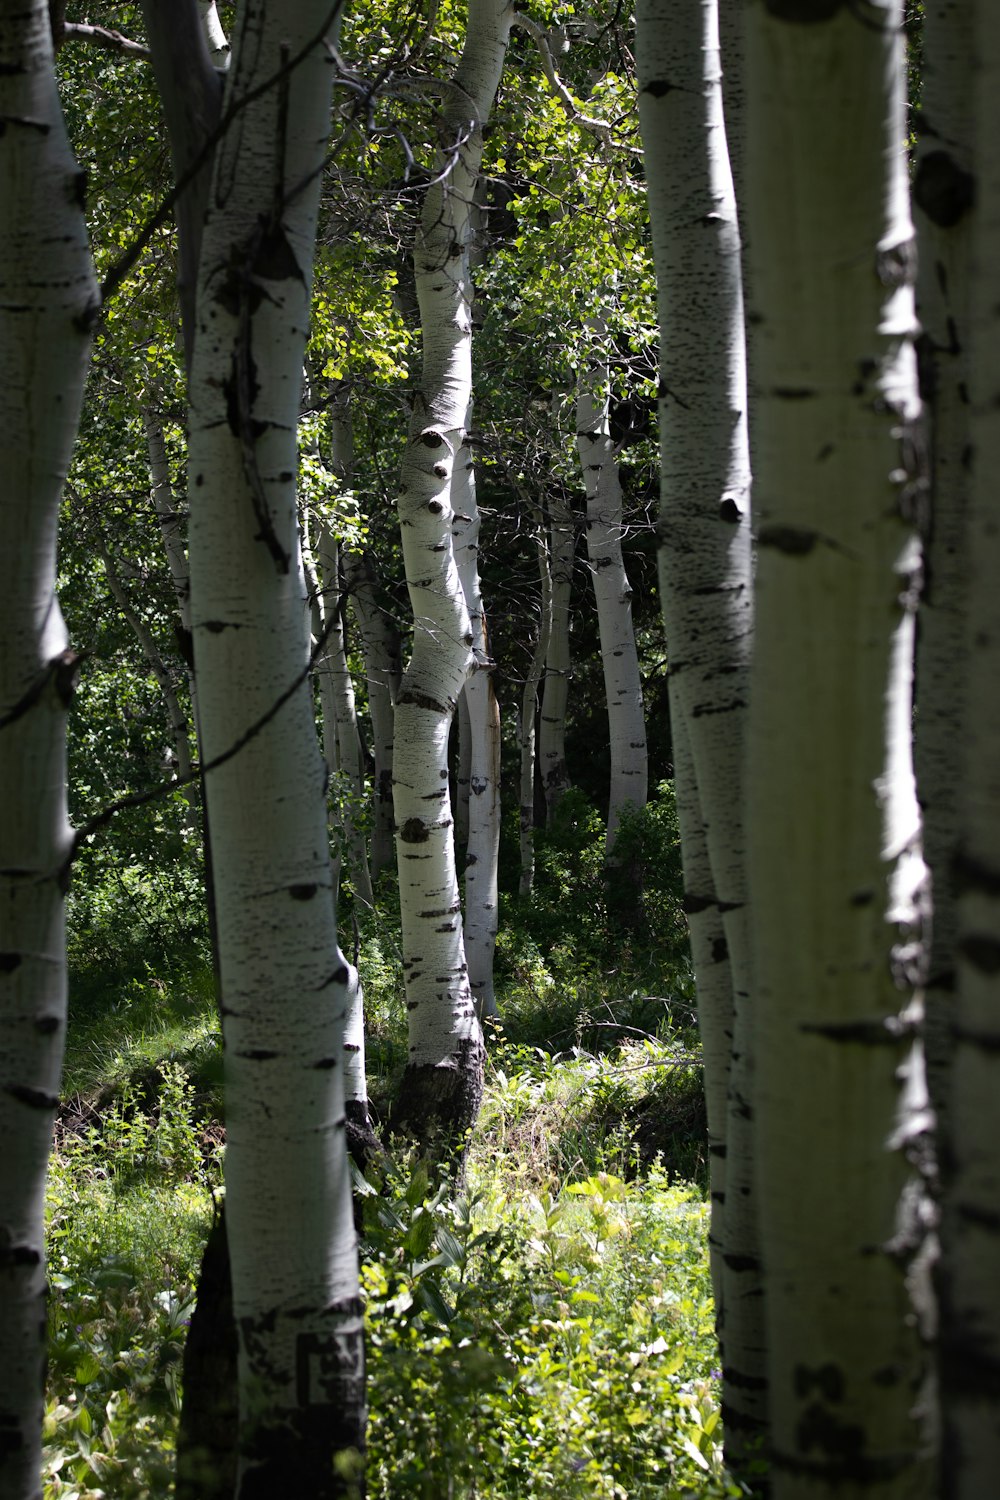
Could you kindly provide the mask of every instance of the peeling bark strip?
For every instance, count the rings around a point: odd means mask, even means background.
[[[64,881],[72,841],[66,806],[66,711],[75,686],[78,658],[70,651],[55,592],[57,531],[61,493],[76,434],[98,294],[80,200],[80,174],[67,143],[55,85],[49,12],[42,0],[0,4],[0,430],[3,434],[0,491],[0,882],[0,1246],[4,1247],[0,1279],[0,1495],[25,1500],[40,1494],[46,1327],[44,1241],[45,1172],[60,1081],[66,1012]]]
[[[414,619],[414,646],[396,704],[393,780],[404,958],[422,952],[426,967],[405,970],[409,1029],[409,1061],[397,1112],[398,1120],[422,1137],[438,1123],[461,1137],[475,1119],[482,1088],[483,1044],[468,977],[461,921],[440,932],[420,912],[457,905],[459,896],[447,778],[447,752],[452,713],[474,662],[474,636],[454,554],[455,499],[453,465],[462,448],[471,392],[471,285],[468,248],[471,230],[471,211],[482,151],[482,128],[493,105],[514,12],[505,0],[470,0],[465,46],[442,111],[439,160],[423,206],[414,259],[423,333],[424,364],[401,475],[398,506],[407,583]],[[431,1091],[427,1101],[457,1111],[453,1118],[411,1110],[406,1101],[420,1069],[468,1074],[462,1087]]]
[[[353,1493],[336,1460],[343,1452],[362,1452],[364,1428],[360,1320],[352,1310],[359,1288],[345,1136],[344,1068],[324,1064],[343,1055],[348,970],[338,949],[326,823],[325,768],[316,739],[307,674],[309,647],[306,595],[296,517],[296,438],[320,178],[330,118],[331,55],[318,40],[331,20],[331,0],[296,0],[279,8],[251,0],[241,7],[225,102],[234,123],[216,148],[200,253],[190,386],[189,449],[191,620],[197,670],[203,762],[219,762],[205,780],[212,836],[226,1053],[227,1207],[234,1313],[240,1331],[238,1500],[291,1491],[329,1500]],[[184,115],[184,79],[157,69],[179,95],[167,118]],[[302,1339],[318,1353],[302,1383]]]
[[[897,0],[830,5],[753,2],[748,8],[748,85],[752,100],[748,165],[750,288],[758,379],[754,463],[760,547],[756,578],[756,635],[749,710],[747,845],[754,904],[755,1152],[766,1290],[773,1500],[840,1500],[855,1493],[886,1500],[928,1500],[936,1491],[922,1321],[929,1314],[925,1187],[930,1123],[917,1030],[923,1013],[912,983],[921,963],[926,883],[910,754],[913,625],[920,547],[900,498],[914,480],[906,435],[918,417],[900,22]],[[790,390],[811,391],[812,399],[790,401]]]
[[[644,0],[637,10],[640,113],[646,160],[661,331],[660,412],[661,471],[660,590],[670,664],[671,721],[674,728],[676,789],[702,1037],[712,1165],[713,1267],[724,1375],[723,1398],[727,1459],[737,1470],[747,1461],[766,1426],[766,1378],[751,1139],[750,911],[744,857],[744,752],[752,621],[750,486],[740,241],[724,123],[716,4]]]

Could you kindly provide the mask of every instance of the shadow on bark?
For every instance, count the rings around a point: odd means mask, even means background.
[[[459,1044],[456,1062],[451,1066],[407,1065],[390,1115],[390,1133],[411,1139],[432,1160],[443,1163],[450,1160],[459,1167],[465,1155],[469,1137],[478,1117],[484,1090],[485,1048],[481,1040],[469,1039]]]
[[[236,1492],[238,1437],[237,1374],[238,1342],[233,1309],[230,1261],[223,1202],[212,1225],[202,1257],[195,1310],[191,1320],[183,1361],[183,1402],[178,1433],[175,1500],[232,1500]],[[346,1107],[348,1149],[357,1168],[364,1176],[372,1159],[384,1152],[363,1105],[352,1100]],[[364,1479],[347,1474],[333,1494],[347,1500],[363,1500]],[[354,1226],[360,1234],[363,1218],[361,1197],[353,1195]],[[295,1493],[288,1474],[268,1494]],[[255,1484],[267,1483],[268,1464],[256,1472]],[[257,1491],[242,1487],[247,1499]],[[345,1448],[355,1446],[347,1432]]]

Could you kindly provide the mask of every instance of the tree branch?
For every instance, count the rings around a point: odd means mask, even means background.
[[[65,7],[65,1],[59,6],[50,6],[50,16],[52,20],[54,45],[58,49],[65,41],[79,41],[88,42],[104,49],[146,60],[152,59],[150,49],[143,44],[131,40],[118,31],[86,23],[70,23],[63,20],[60,13]]]
[[[175,201],[180,253],[179,293],[186,358],[189,367],[193,348],[195,302],[202,229],[209,196],[214,144],[221,116],[223,82],[212,62],[196,0],[143,0],[143,11],[158,89],[166,119],[177,188]]]

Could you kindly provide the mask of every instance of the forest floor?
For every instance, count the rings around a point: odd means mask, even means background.
[[[530,912],[504,927],[497,958],[502,1023],[489,1037],[486,1098],[462,1185],[432,1181],[411,1152],[391,1141],[382,1167],[356,1186],[363,1199],[362,1284],[367,1316],[370,1500],[597,1500],[739,1496],[723,1470],[707,1236],[705,1130],[693,990],[682,934],[665,945],[660,913],[656,964],[617,940],[614,966],[580,935],[546,941],[544,902],[535,897]],[[222,1191],[221,1052],[203,937],[183,943],[173,917],[157,955],[148,923],[127,925],[123,908],[84,929],[79,908],[72,946],[69,1048],[48,1193],[51,1327],[44,1500],[163,1500],[171,1494],[183,1351],[205,1238]],[[383,1120],[407,1050],[397,945],[391,923],[368,925],[361,951],[373,1117]]]

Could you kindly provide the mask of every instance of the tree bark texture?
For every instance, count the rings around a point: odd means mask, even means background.
[[[551,592],[544,676],[538,735],[538,758],[546,805],[547,822],[551,822],[563,794],[570,784],[566,758],[566,720],[570,679],[572,675],[570,636],[571,601],[575,547],[575,528],[571,509],[561,488],[553,485],[545,499],[544,509],[548,534],[548,561]]]
[[[296,512],[296,442],[321,169],[329,128],[333,61],[321,38],[337,38],[328,0],[302,0],[277,15],[255,0],[240,10],[225,103],[232,122],[216,151],[200,258],[190,405],[189,463],[191,594],[203,761],[220,763],[205,778],[211,824],[223,1001],[227,1110],[227,1223],[239,1344],[239,1451],[237,1500],[262,1500],[279,1492],[336,1498],[352,1492],[338,1457],[364,1451],[364,1358],[346,1139],[343,1034],[350,973],[338,948],[326,817],[325,768],[316,737],[308,679],[309,635]]]
[[[606,842],[606,853],[611,860],[621,818],[626,809],[645,807],[648,788],[648,765],[642,690],[631,608],[631,591],[622,556],[623,499],[615,449],[610,432],[610,376],[604,327],[598,318],[588,326],[589,344],[580,372],[577,405],[577,444],[586,490],[586,540],[596,605],[609,728],[611,767]]]
[[[478,565],[481,519],[476,498],[475,469],[471,449],[466,441],[460,449],[453,478],[454,544],[456,563],[469,614],[474,662],[462,695],[466,710],[469,753],[468,776],[468,823],[465,842],[464,929],[470,985],[480,1019],[497,1014],[493,969],[499,915],[498,868],[500,833],[500,712],[493,686],[486,617]]]
[[[470,986],[463,935],[448,781],[448,742],[453,713],[474,661],[474,636],[453,550],[453,471],[463,444],[471,387],[471,293],[468,252],[473,197],[482,151],[482,133],[499,83],[513,12],[505,0],[470,0],[465,46],[442,107],[440,152],[433,181],[425,196],[415,253],[415,273],[423,330],[424,364],[402,468],[398,507],[407,582],[414,619],[414,647],[396,703],[393,773],[406,997],[409,1020],[409,1057],[395,1111],[395,1124],[422,1136],[437,1129],[462,1137],[474,1120],[482,1093],[483,1041]]]
[[[344,548],[343,559],[345,582],[359,630],[368,692],[368,705],[372,731],[374,824],[370,855],[370,868],[373,878],[394,861],[393,835],[392,770],[394,751],[394,706],[402,673],[399,631],[378,588],[374,564],[369,554]]]
[[[540,587],[539,619],[537,636],[529,668],[524,683],[519,724],[520,774],[519,837],[520,861],[519,895],[530,894],[534,881],[535,857],[534,833],[535,825],[535,784],[538,760],[536,722],[539,710],[540,689],[543,681],[551,625],[552,587],[546,531],[540,510],[536,508],[534,518]]]
[[[751,280],[760,389],[755,443],[756,635],[750,699],[747,814],[750,885],[754,895],[755,1143],[763,1260],[766,1268],[772,1487],[777,1500],[865,1496],[916,1500],[932,1492],[926,1353],[919,1324],[927,1312],[927,1138],[930,1124],[917,1031],[927,885],[911,761],[911,666],[920,552],[912,517],[919,497],[913,255],[905,148],[901,6],[889,0],[860,9],[756,0],[748,13],[748,89],[752,101],[748,161]]]
[[[1000,311],[996,290],[1000,248],[1000,166],[995,149],[1000,124],[1000,39],[992,6],[974,5],[975,105],[975,224],[972,231],[970,307],[971,473],[967,482],[968,511],[965,646],[968,670],[963,768],[960,778],[959,836],[952,868],[957,887],[957,987],[951,1029],[952,1048],[945,1095],[947,1123],[942,1165],[940,1296],[940,1368],[943,1435],[940,1493],[950,1500],[966,1500],[994,1489],[1000,1457],[1000,1308],[996,1274],[1000,1225],[1000,1124],[997,1073],[1000,1056],[1000,793],[997,781],[1000,738],[996,677],[1000,632],[996,477],[1000,463]]]
[[[645,150],[661,332],[660,431],[661,454],[660,589],[668,651],[671,721],[680,737],[675,769],[688,917],[692,925],[713,1154],[713,1237],[721,1248],[719,1328],[723,1359],[723,1398],[728,1461],[742,1471],[767,1427],[762,1281],[753,1182],[752,1110],[753,1027],[744,815],[746,726],[752,633],[750,480],[740,238],[726,144],[716,6],[703,0],[648,0],[639,10],[640,115]],[[727,1120],[720,1119],[720,1100],[728,1097]]]
[[[972,170],[974,23],[973,8],[939,0],[926,0],[923,18],[922,106],[913,193],[918,244],[917,312],[921,326],[919,373],[927,420],[930,502],[924,522],[924,578],[920,604],[916,682],[915,757],[925,852],[933,882],[933,908],[925,1001],[925,1026],[928,1087],[937,1117],[939,1143],[947,1127],[946,1099],[955,979],[957,920],[951,868],[959,816],[961,760],[968,706],[965,676],[959,665],[966,655],[966,609],[969,575],[967,498],[971,475],[969,387],[971,245],[975,219]]]
[[[2,0],[0,7],[0,608],[0,1094],[0,1483],[3,1500],[41,1500],[41,1447],[46,1359],[45,1178],[60,1083],[66,1020],[65,898],[72,842],[66,802],[66,718],[77,675],[56,595],[56,540],[62,490],[76,435],[98,295],[83,214],[84,180],[69,149],[56,90],[48,8],[37,0]]]

